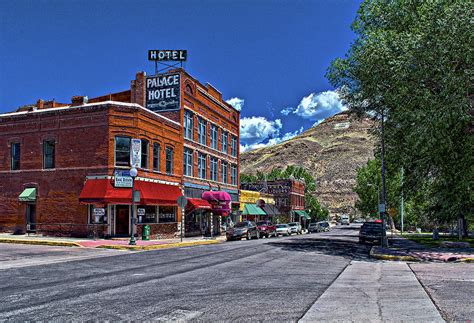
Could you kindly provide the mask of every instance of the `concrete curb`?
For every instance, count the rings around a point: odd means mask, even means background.
[[[462,259],[459,259],[455,262],[463,262],[470,263],[474,263],[474,258],[460,258]]]
[[[372,246],[372,247],[369,254],[372,258],[383,260],[394,261],[402,261],[419,262],[422,260],[421,259],[417,257],[413,256],[402,256],[383,254],[377,253],[374,251],[375,247],[376,246]]]
[[[82,247],[81,245],[75,242],[59,241],[37,240],[32,240],[14,239],[10,239],[0,238],[0,243],[20,244],[39,245],[56,246],[77,247]]]
[[[214,239],[210,241],[183,242],[156,245],[140,246],[117,245],[102,245],[95,247],[97,248],[112,249],[119,250],[140,251],[144,251],[160,249],[176,248],[194,246],[202,245],[217,244],[222,242]]]

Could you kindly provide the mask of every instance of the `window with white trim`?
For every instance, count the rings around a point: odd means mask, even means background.
[[[199,178],[207,179],[206,178],[206,155],[201,153],[199,153],[198,158],[198,174]]]
[[[189,176],[193,176],[193,152],[191,149],[187,148],[185,148],[184,151],[184,175]]]
[[[210,160],[210,179],[214,181],[218,181],[218,159],[214,157],[211,157]]]
[[[184,126],[185,138],[192,140],[193,140],[193,115],[190,111],[186,110],[185,109],[184,116]]]

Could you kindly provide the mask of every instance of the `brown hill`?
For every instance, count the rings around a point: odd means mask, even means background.
[[[249,151],[241,154],[241,173],[254,174],[258,171],[267,172],[276,167],[286,168],[287,165],[303,166],[315,177],[317,184],[316,196],[323,205],[328,208],[332,215],[344,213],[353,213],[353,209],[357,196],[352,190],[356,181],[356,168],[365,165],[368,160],[373,158],[373,153],[375,145],[375,138],[369,134],[369,130],[373,125],[374,121],[369,118],[359,119],[344,112],[325,120],[320,124],[289,140],[276,145]]]

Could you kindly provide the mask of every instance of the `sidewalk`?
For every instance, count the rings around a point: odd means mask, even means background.
[[[373,246],[370,252],[370,256],[377,259],[403,261],[427,261],[450,262],[457,261],[474,262],[474,248],[433,248],[427,247],[416,242],[405,238],[399,235],[389,238],[390,248],[383,248],[379,246]]]
[[[371,262],[353,261],[311,307],[305,315],[301,318],[300,322],[337,321],[348,321],[379,322],[383,321],[432,322],[444,322],[439,312],[407,264],[399,262]]]
[[[179,238],[170,239],[150,240],[147,241],[138,239],[135,246],[129,245],[129,238],[119,239],[95,239],[97,240],[82,238],[56,237],[50,237],[38,235],[15,235],[4,233],[0,234],[0,243],[27,244],[57,246],[77,247],[94,248],[102,248],[128,250],[148,250],[166,248],[170,248],[200,245],[215,244],[220,243],[225,240],[225,236],[217,236],[212,239],[208,238],[198,237],[184,238],[182,242]]]

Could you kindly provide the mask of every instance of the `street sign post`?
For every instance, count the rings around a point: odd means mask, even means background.
[[[179,198],[178,196],[177,203],[179,207],[180,205],[181,211],[181,229],[180,227],[181,233],[181,243],[183,240],[183,231],[185,223],[185,208],[187,204],[188,201],[186,197],[184,196],[180,196]]]

